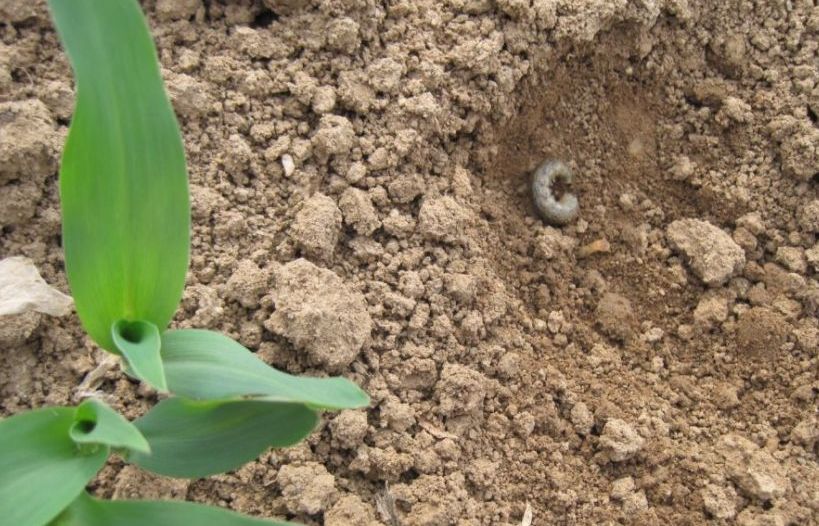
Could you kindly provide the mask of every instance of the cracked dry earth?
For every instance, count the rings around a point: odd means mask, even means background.
[[[143,2],[157,44],[164,76],[184,134],[192,186],[194,237],[188,286],[175,324],[226,331],[280,370],[309,375],[342,374],[361,384],[374,399],[370,410],[325,415],[319,429],[301,446],[268,453],[234,473],[193,481],[159,479],[113,459],[90,487],[98,496],[188,499],[312,525],[518,525],[529,503],[534,524],[679,524],[802,525],[819,523],[819,373],[817,369],[819,286],[819,72],[819,8],[814,1],[580,0],[147,0]],[[72,111],[72,75],[41,1],[2,0],[0,9],[0,257],[23,255],[33,259],[47,281],[67,292],[60,245],[56,169]],[[106,358],[83,336],[77,319],[27,314],[0,322],[0,407],[4,416],[41,405],[74,403],[84,377]],[[560,229],[543,224],[532,205],[528,174],[545,158],[563,159],[573,170],[581,209],[578,220]],[[157,399],[113,367],[94,383],[97,391],[126,415],[137,416]]]

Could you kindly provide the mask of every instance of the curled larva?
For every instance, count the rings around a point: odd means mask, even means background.
[[[565,192],[556,199],[555,192],[555,184],[559,182],[568,187],[572,182],[573,176],[570,168],[560,161],[554,160],[547,160],[534,171],[532,179],[532,192],[535,205],[543,220],[551,224],[560,226],[568,224],[578,216],[578,201],[575,195]]]

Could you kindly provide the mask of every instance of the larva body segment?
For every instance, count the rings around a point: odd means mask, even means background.
[[[579,209],[578,201],[575,195],[567,192],[557,198],[555,194],[555,184],[560,181],[567,186],[571,185],[573,178],[572,170],[562,162],[557,160],[547,160],[534,171],[532,178],[532,194],[535,205],[542,219],[548,223],[557,226],[567,225],[577,217]]]

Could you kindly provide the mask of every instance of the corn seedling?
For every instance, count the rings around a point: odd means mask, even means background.
[[[169,396],[132,423],[104,404],[91,398],[78,406],[41,408],[0,420],[0,522],[17,526],[181,525],[256,525],[277,523],[242,516],[226,510],[186,502],[104,501],[90,496],[84,489],[113,451],[146,470],[172,477],[200,477],[235,469],[270,447],[286,447],[303,439],[317,426],[318,411],[363,407],[370,403],[366,393],[344,378],[299,378],[273,369],[248,350],[224,335],[206,330],[167,330],[181,299],[189,259],[190,211],[186,165],[180,132],[160,76],[156,52],[137,0],[49,0],[52,16],[76,77],[76,104],[61,163],[60,186],[66,271],[80,321],[93,340],[107,351],[120,356],[125,372]]]

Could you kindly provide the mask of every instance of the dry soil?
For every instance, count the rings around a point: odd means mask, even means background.
[[[815,1],[579,0],[144,0],[165,78],[183,130],[192,185],[194,237],[187,291],[174,324],[225,331],[280,369],[299,374],[342,374],[361,384],[374,399],[370,410],[325,415],[319,429],[301,446],[266,454],[234,473],[189,482],[160,480],[113,459],[91,486],[98,496],[180,498],[222,505],[254,515],[330,525],[519,525],[528,502],[535,524],[703,524],[778,525],[819,523],[818,323],[819,293],[819,72],[819,9]],[[41,0],[1,0],[0,9],[0,256],[32,257],[48,282],[67,292],[62,260],[56,168],[72,110],[72,76]],[[0,321],[0,411],[6,415],[47,404],[69,404],[93,389],[131,417],[142,413],[157,397],[113,368],[94,383],[82,379],[106,358],[82,333],[77,319],[28,314]],[[548,157],[573,167],[580,219],[560,229],[543,224],[530,201],[529,173]]]

